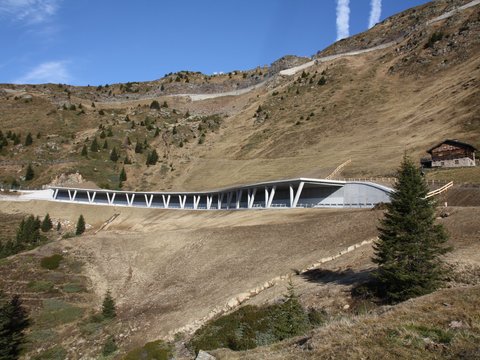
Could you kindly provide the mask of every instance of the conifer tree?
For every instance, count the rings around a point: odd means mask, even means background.
[[[122,182],[126,181],[127,180],[127,176],[125,170],[125,168],[122,168],[122,169],[119,176],[119,181]]]
[[[26,181],[29,181],[33,179],[35,174],[34,175],[34,171],[31,165],[32,164],[29,164],[26,171],[25,178]]]
[[[31,133],[28,133],[25,140],[25,146],[28,146],[32,144],[33,143],[33,139]]]
[[[102,306],[102,314],[104,318],[111,319],[115,317],[116,317],[116,309],[114,300],[111,295],[110,291],[108,290],[104,298]]]
[[[137,140],[137,142],[135,148],[135,153],[143,153],[143,147],[141,143]]]
[[[88,151],[86,145],[84,144],[81,152],[81,156],[87,157],[88,155]]]
[[[0,359],[13,360],[19,358],[22,346],[25,342],[25,337],[24,330],[28,327],[30,323],[27,312],[23,306],[21,301],[18,295],[13,296],[9,302],[5,301],[3,294],[0,293]]]
[[[441,256],[450,250],[445,244],[447,240],[447,236],[442,225],[435,224],[435,201],[431,198],[426,198],[428,188],[420,172],[406,155],[398,172],[397,182],[395,186],[383,220],[381,220],[379,228],[379,239],[374,247],[375,253],[372,260],[379,266],[375,274],[379,284],[379,294],[388,301],[393,303],[429,293],[437,289],[441,284],[444,273]]]
[[[85,231],[85,221],[83,215],[80,215],[78,221],[77,220],[76,231],[76,235],[80,235],[84,233]]]
[[[110,160],[114,162],[117,162],[119,157],[119,156],[117,152],[116,147],[114,147],[111,152],[110,155]]]
[[[97,143],[97,139],[95,136],[90,147],[90,151],[93,152],[98,152],[99,148],[98,141]]]
[[[51,230],[53,228],[53,224],[50,217],[48,213],[47,213],[43,220],[41,225],[41,229],[43,232],[47,232]]]

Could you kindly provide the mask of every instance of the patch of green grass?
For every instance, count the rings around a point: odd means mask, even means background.
[[[41,326],[45,326],[52,327],[74,321],[80,318],[83,314],[84,310],[80,308],[74,306],[63,301],[55,299],[47,299],[43,301],[43,307],[38,316],[36,322]]]
[[[60,264],[60,263],[63,259],[63,256],[60,254],[54,254],[54,255],[47,257],[42,258],[40,263],[41,267],[46,269],[53,270],[58,268]]]
[[[42,345],[46,342],[52,341],[56,339],[58,335],[56,332],[50,329],[35,329],[37,330],[33,330],[28,334],[27,339],[27,344],[31,345],[32,349],[35,348],[36,344],[42,344]]]
[[[49,292],[53,291],[54,287],[54,285],[52,282],[43,280],[33,280],[28,283],[27,287],[30,291],[37,292]]]
[[[123,360],[136,360],[140,359],[145,360],[169,360],[172,356],[172,346],[160,340],[152,342],[150,342],[144,345],[143,347],[137,348],[127,353]]]
[[[77,283],[67,283],[69,284],[65,284],[62,288],[63,292],[70,293],[74,293],[83,292],[85,291],[85,287],[81,284]]]
[[[454,335],[452,332],[443,330],[439,328],[420,325],[410,325],[405,327],[406,329],[412,331],[417,334],[423,339],[428,338],[435,343],[448,344],[452,341]]]
[[[62,347],[58,345],[45,351],[33,358],[35,360],[62,360],[66,359],[67,355],[67,354],[66,350]]]

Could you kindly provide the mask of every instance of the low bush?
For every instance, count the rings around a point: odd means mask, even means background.
[[[55,326],[68,323],[76,320],[83,315],[83,309],[79,308],[60,300],[54,299],[47,299],[43,301],[43,307],[41,311],[36,320],[36,323],[41,326],[55,327]]]
[[[314,310],[305,311],[294,296],[287,299],[284,303],[261,307],[247,305],[230,314],[209,322],[195,333],[189,345],[197,354],[199,350],[211,350],[219,348],[229,348],[237,351],[251,349],[256,347],[273,343],[291,337],[303,334],[308,330],[325,322],[325,313]]]
[[[150,342],[144,345],[143,347],[137,348],[129,352],[124,358],[124,360],[136,360],[140,359],[145,360],[168,360],[172,358],[172,346],[160,340],[152,342]]]
[[[68,283],[70,284],[65,284],[62,288],[63,292],[68,293],[74,293],[83,292],[85,291],[85,287],[81,284],[75,283]]]
[[[54,255],[47,257],[42,258],[40,263],[41,267],[49,270],[53,270],[58,268],[60,264],[60,262],[63,260],[63,256],[60,254],[54,254]]]
[[[51,292],[54,288],[54,284],[49,281],[40,280],[36,281],[30,281],[27,285],[27,287],[30,291],[35,292]]]
[[[62,360],[66,359],[67,355],[67,354],[66,350],[62,347],[58,345],[57,345],[41,353],[33,358],[35,360]]]

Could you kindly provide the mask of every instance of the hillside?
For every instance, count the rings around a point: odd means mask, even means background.
[[[282,304],[290,278],[303,307],[320,312],[323,322],[300,337],[246,351],[209,350],[217,359],[416,358],[476,358],[480,353],[480,321],[478,314],[480,275],[480,167],[430,171],[425,175],[433,189],[454,179],[456,186],[439,198],[438,221],[446,227],[454,250],[445,257],[452,271],[444,289],[391,307],[353,296],[352,289],[365,280],[374,267],[371,258],[383,209],[276,209],[244,211],[191,211],[93,205],[15,199],[17,193],[3,191],[4,186],[39,188],[48,184],[132,190],[201,190],[251,182],[294,177],[326,177],[340,164],[351,159],[338,178],[393,177],[405,151],[418,161],[427,149],[446,138],[459,139],[480,148],[480,1],[438,0],[390,17],[366,32],[333,44],[309,58],[286,55],[269,66],[212,76],[184,70],[153,81],[95,86],[73,86],[66,84],[17,85],[0,84],[0,243],[15,238],[20,221],[29,214],[52,217],[54,228],[40,245],[0,260],[0,289],[8,296],[19,293],[32,318],[24,359],[121,359],[132,350],[159,339],[169,342],[176,360],[196,358],[189,343],[197,329],[246,305]],[[110,290],[118,308],[116,319],[103,319],[99,312],[106,292]],[[74,236],[75,224],[82,214],[87,224],[85,234]],[[105,345],[114,338],[118,350],[111,355],[102,355]],[[32,181],[24,178],[29,164],[35,173]],[[127,179],[120,185],[119,174],[125,168]],[[159,159],[146,165],[155,152]],[[53,258],[59,261],[49,268]]]
[[[83,177],[101,187],[117,188],[120,170],[127,155],[133,164],[125,166],[128,179],[123,186],[128,189],[162,189],[195,190],[260,180],[301,176],[326,176],[330,170],[351,157],[353,163],[345,169],[345,177],[363,177],[391,175],[404,151],[419,159],[430,146],[446,138],[457,138],[479,146],[480,123],[477,106],[479,102],[479,20],[478,5],[467,8],[443,20],[428,24],[428,20],[450,10],[454,4],[449,1],[436,1],[395,16],[366,32],[336,44],[315,56],[318,63],[293,76],[281,76],[277,71],[306,63],[307,59],[285,57],[268,68],[210,76],[188,72],[174,73],[153,82],[106,85],[97,87],[75,87],[67,85],[1,85],[0,97],[1,131],[21,133],[19,144],[10,139],[0,152],[1,181],[8,184],[15,180],[23,185],[36,187],[50,182],[61,173],[80,172]],[[323,57],[376,46],[393,39],[398,42],[384,49],[323,61]],[[21,182],[28,162],[33,162],[36,176],[32,182]],[[201,100],[181,94],[220,94],[224,91],[240,95],[222,96]],[[96,135],[101,150],[81,157],[84,143],[89,150]],[[155,148],[160,158],[155,166],[145,166],[147,156]],[[108,159],[114,145],[121,156],[116,164]],[[28,132],[34,136],[33,144],[27,147],[22,145]],[[135,152],[136,142],[146,145],[141,154]],[[102,130],[109,136],[101,140]],[[102,149],[106,139],[108,149]],[[153,100],[160,106],[151,106]]]

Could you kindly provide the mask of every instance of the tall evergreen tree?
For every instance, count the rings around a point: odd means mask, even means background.
[[[119,178],[120,182],[126,181],[127,180],[127,176],[125,170],[125,168],[123,167],[120,173]]]
[[[88,151],[86,145],[84,144],[81,152],[81,156],[87,157],[88,155]]]
[[[41,225],[41,229],[43,232],[47,232],[51,230],[53,228],[53,224],[50,217],[48,213],[47,213],[43,220]]]
[[[0,359],[11,360],[18,359],[22,350],[22,346],[25,342],[25,337],[24,330],[28,327],[30,323],[27,312],[23,306],[18,295],[13,296],[9,302],[6,301],[1,293],[0,295]]]
[[[116,309],[115,302],[111,295],[110,291],[108,290],[104,298],[102,306],[102,314],[105,318],[110,319],[116,317]]]
[[[111,152],[110,155],[110,160],[114,162],[117,162],[119,158],[119,156],[117,152],[116,147],[114,147]]]
[[[76,235],[80,235],[84,233],[85,231],[85,220],[83,216],[84,215],[80,215],[78,221],[77,220],[76,231]]]
[[[28,146],[32,144],[33,143],[33,139],[31,133],[28,133],[25,140],[25,146]]]
[[[108,144],[107,140],[105,140],[103,145],[103,149],[108,149]]]
[[[379,239],[374,247],[375,253],[372,260],[379,266],[375,274],[379,284],[380,295],[384,296],[389,302],[397,302],[432,292],[441,285],[444,273],[441,256],[450,249],[446,246],[447,236],[443,226],[435,223],[435,201],[431,198],[426,198],[428,188],[420,172],[406,155],[398,172],[397,181],[384,217],[379,226]]]
[[[98,152],[99,148],[98,141],[97,143],[97,139],[95,136],[90,147],[90,151],[94,152]]]
[[[29,164],[26,171],[25,176],[25,180],[28,181],[32,180],[34,177],[34,171],[31,165],[32,164]]]

